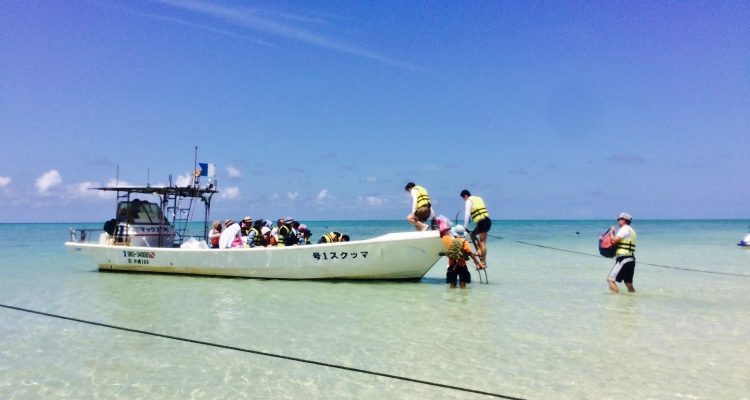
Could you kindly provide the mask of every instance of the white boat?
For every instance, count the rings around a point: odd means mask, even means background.
[[[738,246],[750,249],[750,233],[748,233],[743,239],[738,242]]]
[[[196,185],[187,188],[169,187],[109,187],[96,189],[117,192],[118,201],[116,218],[107,222],[104,230],[71,229],[71,240],[65,243],[70,251],[92,257],[100,271],[125,271],[252,278],[295,279],[360,279],[375,280],[420,279],[438,260],[445,249],[437,231],[392,233],[370,239],[336,243],[270,247],[215,249],[180,246],[185,240],[188,218],[193,208],[193,200],[200,199],[205,206],[205,220],[208,221],[211,196],[217,192],[212,186],[201,189]],[[159,204],[130,198],[137,194],[157,195],[160,199]],[[207,225],[204,225],[203,240],[207,235]],[[171,223],[163,215],[173,216]]]
[[[82,254],[91,256],[102,271],[130,271],[257,278],[306,279],[419,279],[431,268],[440,257],[440,252],[445,250],[437,231],[392,233],[366,240],[326,244],[301,245],[281,247],[219,249],[198,249],[139,247],[115,244],[67,242],[66,246]]]

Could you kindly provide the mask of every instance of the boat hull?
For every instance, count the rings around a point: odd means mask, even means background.
[[[420,279],[441,257],[439,253],[445,250],[437,231],[393,233],[367,240],[327,244],[281,247],[230,249],[196,249],[139,247],[105,244],[93,244],[70,242],[65,243],[71,251],[92,257],[101,271],[123,271],[256,278],[287,279],[367,279],[371,280],[392,279]]]
[[[750,234],[747,234],[743,239],[739,241],[737,245],[741,247],[746,249],[750,249]]]

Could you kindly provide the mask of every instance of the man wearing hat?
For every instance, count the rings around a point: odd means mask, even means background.
[[[630,293],[636,292],[633,286],[634,267],[636,262],[634,255],[636,245],[637,235],[635,231],[630,225],[632,221],[632,216],[627,213],[621,213],[618,218],[618,228],[615,234],[614,226],[610,229],[610,233],[612,241],[617,247],[615,255],[615,263],[607,279],[610,290],[615,293],[619,293],[617,282],[624,282]]]
[[[248,237],[250,234],[251,228],[252,230],[253,221],[252,217],[248,216],[245,216],[241,221],[240,223],[241,233],[243,240],[248,246],[249,248]]]

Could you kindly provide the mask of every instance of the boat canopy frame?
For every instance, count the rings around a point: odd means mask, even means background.
[[[151,195],[159,197],[159,201],[162,217],[159,222],[160,233],[164,227],[166,222],[171,223],[175,233],[172,245],[177,248],[184,240],[187,229],[187,224],[192,220],[194,201],[198,199],[204,204],[204,219],[203,240],[208,240],[208,229],[211,199],[218,191],[215,187],[215,181],[204,188],[199,187],[197,179],[195,183],[185,187],[173,186],[123,186],[99,187],[91,189],[112,192],[116,192],[116,208],[123,202],[128,202],[128,212],[133,200],[130,195],[137,194]],[[119,214],[116,209],[115,219],[117,223],[128,223],[127,219],[121,222]],[[163,236],[159,234],[159,246],[163,248],[162,240]],[[188,206],[184,206],[184,200],[188,200]],[[171,215],[171,221],[166,217]]]

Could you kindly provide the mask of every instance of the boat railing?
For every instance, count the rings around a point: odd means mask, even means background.
[[[70,228],[69,231],[70,237],[70,241],[76,243],[80,243],[95,244],[100,242],[102,233],[107,233],[102,229],[88,229],[90,228],[82,229]]]

